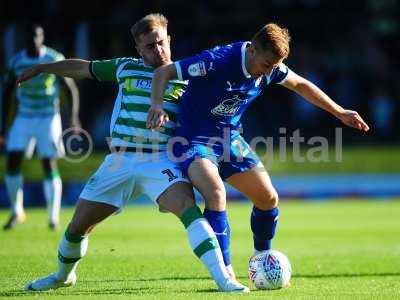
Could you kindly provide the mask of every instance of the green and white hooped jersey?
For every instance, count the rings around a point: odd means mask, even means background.
[[[90,65],[90,70],[94,78],[100,81],[113,81],[118,83],[119,89],[112,114],[110,128],[111,146],[118,146],[135,147],[141,149],[166,150],[166,145],[169,137],[173,136],[176,125],[176,117],[178,110],[181,96],[186,88],[187,82],[175,80],[168,83],[164,96],[164,109],[168,113],[170,121],[163,125],[159,131],[152,131],[146,128],[146,123],[147,113],[151,104],[151,86],[154,68],[145,65],[142,59],[128,58],[117,58],[117,59],[97,61],[92,61]]]
[[[59,78],[52,74],[42,74],[23,83],[18,87],[16,89],[16,96],[18,103],[18,112],[20,115],[35,116],[46,116],[56,114],[59,110],[59,95],[60,85]],[[28,56],[27,51],[23,50],[16,54],[10,61],[8,67],[8,76],[15,78],[19,77],[25,70],[41,63],[48,63],[63,60],[64,56],[60,53],[46,46],[42,46],[39,57],[32,57]]]

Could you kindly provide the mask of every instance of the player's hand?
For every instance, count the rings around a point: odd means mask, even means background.
[[[169,118],[167,113],[163,110],[162,105],[152,105],[149,110],[147,118],[146,127],[150,129],[156,129],[160,128],[163,124],[169,121]]]
[[[21,83],[22,83],[42,73],[41,67],[42,66],[38,65],[26,70],[17,78],[16,83],[18,87]]]
[[[360,130],[367,131],[369,130],[369,127],[356,111],[349,110],[345,110],[339,115],[339,119],[346,125]]]

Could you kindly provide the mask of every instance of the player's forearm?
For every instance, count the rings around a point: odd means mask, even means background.
[[[151,100],[152,105],[161,105],[162,107],[164,93],[167,86],[169,80],[176,79],[177,75],[176,74],[176,69],[174,73],[175,68],[173,64],[170,65],[162,66],[158,68],[154,71],[152,83],[152,87]]]
[[[77,90],[74,92],[72,92],[72,120],[76,121],[74,122],[79,122],[79,94]]]
[[[328,112],[337,117],[344,111],[343,107],[342,107],[332,100],[331,98],[315,85],[309,81],[305,81],[298,84],[296,88],[296,92],[308,101],[313,104],[323,109]]]
[[[67,86],[71,94],[72,104],[72,112],[71,117],[72,115],[72,120],[79,121],[79,91],[76,84],[74,80],[70,78],[65,78],[65,83]]]
[[[72,78],[77,79],[92,78],[89,68],[90,62],[85,60],[77,59],[68,59],[56,62],[47,64],[42,64],[37,66],[39,69],[40,73],[54,74],[59,76]]]

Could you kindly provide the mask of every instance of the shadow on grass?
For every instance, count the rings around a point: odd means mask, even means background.
[[[154,294],[158,294],[166,292],[163,288],[149,287],[139,287],[135,288],[133,287],[131,288],[117,288],[113,289],[108,288],[104,289],[90,289],[84,290],[71,288],[60,290],[54,291],[38,292],[16,291],[14,290],[10,291],[0,292],[0,297],[14,297],[16,296],[21,297],[25,296],[27,297],[46,296],[61,296],[98,295],[141,295],[149,293]]]
[[[385,272],[383,273],[343,273],[321,274],[294,274],[291,278],[330,278],[351,277],[370,277],[393,276],[400,276],[400,272]],[[197,277],[191,276],[185,277],[179,276],[181,277],[168,277],[148,278],[126,279],[115,279],[93,280],[86,280],[83,282],[90,283],[113,282],[144,282],[165,281],[174,281],[197,280],[211,280],[211,278],[206,276],[201,277]],[[238,279],[243,280],[249,279],[247,276],[237,276]]]
[[[85,280],[82,282],[89,283],[112,282],[144,282],[165,281],[175,281],[196,280],[211,280],[211,277],[203,276],[190,276],[184,277],[180,276],[178,277],[167,277],[147,278],[126,279],[114,279],[94,280]]]
[[[65,296],[104,295],[142,295],[150,294],[154,295],[161,294],[165,294],[165,288],[149,287],[133,287],[131,288],[118,288],[112,289],[108,288],[98,289],[88,289],[86,290],[70,288],[65,290],[50,291],[42,292],[37,292],[19,291],[13,290],[2,292],[0,292],[0,297],[19,297],[58,296]],[[194,292],[200,293],[216,293],[219,291],[215,288],[216,289],[201,289]],[[176,290],[168,290],[171,292],[185,292],[181,288]]]
[[[165,293],[165,288],[149,287],[133,287],[131,288],[119,288],[93,289],[91,288],[84,290],[77,288],[70,288],[63,290],[44,292],[33,292],[19,291],[14,289],[0,292],[0,297],[13,297],[17,296],[22,297],[31,297],[37,295],[67,296],[80,295],[117,295],[128,294],[132,295],[155,294]],[[196,280],[212,280],[208,277],[192,277],[162,277],[154,278],[132,279],[113,279],[91,280],[82,280],[81,283],[88,283],[90,284],[95,283],[142,282],[173,281]],[[329,278],[352,277],[369,277],[400,276],[400,272],[387,272],[385,273],[347,273],[325,274],[297,274],[293,275],[293,278]],[[195,291],[201,293],[211,293],[218,291],[215,289],[202,289]],[[172,292],[183,292],[181,288],[176,290],[169,290]],[[248,278],[244,276],[242,276],[237,279],[245,280]]]
[[[400,272],[387,272],[383,273],[343,273],[323,274],[296,274],[291,277],[293,278],[330,278],[351,277],[371,277],[392,276],[400,276]]]

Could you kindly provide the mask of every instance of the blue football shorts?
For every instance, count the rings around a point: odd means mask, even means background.
[[[224,180],[236,173],[245,172],[255,167],[263,167],[263,165],[259,158],[240,134],[231,137],[225,141],[214,141],[210,139],[205,139],[205,137],[197,137],[188,139],[188,144],[176,143],[173,148],[174,156],[185,175],[186,175],[190,165],[197,158],[201,158],[208,159],[217,166],[221,177]]]

